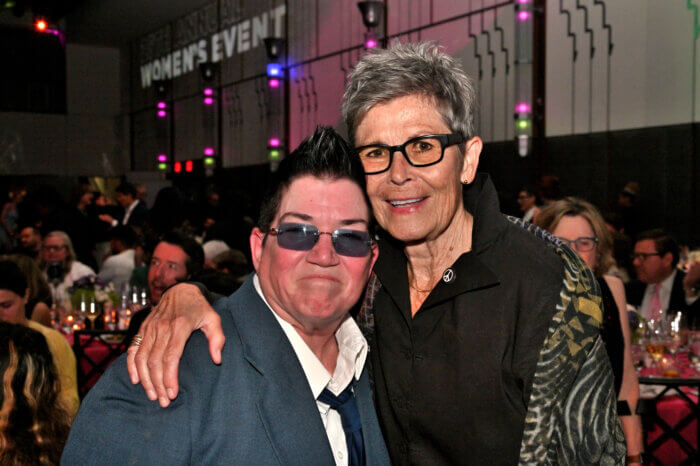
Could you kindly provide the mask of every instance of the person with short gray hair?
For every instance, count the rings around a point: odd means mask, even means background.
[[[476,172],[484,142],[474,133],[475,102],[473,85],[458,63],[435,44],[397,44],[386,50],[373,50],[363,57],[349,76],[342,109],[356,153],[365,171],[367,192],[376,222],[382,227],[378,242],[380,253],[356,319],[368,337],[377,412],[392,464],[622,464],[625,460],[624,438],[617,415],[611,367],[598,331],[601,323],[600,292],[593,274],[573,251],[542,230],[500,213],[497,192],[487,174]],[[171,289],[173,301],[200,299],[194,307],[163,306],[141,329],[149,346],[129,349],[130,374],[165,405],[177,395],[177,357],[191,329],[204,328],[206,335],[217,339],[222,331],[204,298],[195,298],[181,285]],[[154,333],[148,326],[169,329],[175,337]],[[218,357],[217,345],[212,343],[212,357]],[[627,463],[641,461],[633,454]]]
[[[52,286],[55,298],[62,299],[68,299],[67,291],[73,284],[76,281],[83,277],[90,275],[95,275],[95,271],[87,265],[82,263],[77,260],[74,248],[70,237],[64,231],[52,231],[44,238],[42,246],[42,256],[41,267],[50,285]]]

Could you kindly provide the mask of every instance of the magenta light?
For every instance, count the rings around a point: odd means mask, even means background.
[[[166,162],[167,160],[167,156],[165,154],[162,154],[158,155],[158,161],[161,162]]]
[[[159,118],[163,118],[167,116],[167,112],[164,110],[159,110],[157,113],[157,114]]]
[[[165,109],[167,106],[166,102],[162,101],[159,101],[157,104],[157,108],[161,109]]]
[[[516,113],[529,113],[530,111],[530,106],[526,103],[521,103],[516,106]]]
[[[530,3],[531,0],[517,0],[517,3],[522,4],[526,4]]]
[[[203,92],[205,96],[209,96],[213,95],[213,89],[211,88],[205,88]]]
[[[214,101],[212,97],[205,97],[204,100],[204,104],[207,105],[212,105]]]
[[[370,48],[375,48],[377,45],[377,41],[374,39],[368,39],[365,43],[365,48],[369,49]]]
[[[518,13],[518,17],[521,21],[525,21],[529,19],[530,17],[530,12],[526,11],[521,11]]]
[[[280,85],[280,81],[277,79],[269,79],[268,82],[269,87],[274,88],[278,88]]]
[[[271,147],[279,147],[280,145],[280,140],[277,138],[270,138],[269,141],[268,145]]]
[[[213,156],[214,154],[214,149],[211,147],[206,147],[204,150],[204,155],[209,156]]]

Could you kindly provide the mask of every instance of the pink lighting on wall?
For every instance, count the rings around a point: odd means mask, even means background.
[[[374,48],[378,45],[376,40],[372,38],[370,38],[366,40],[365,44],[365,48],[370,49],[370,48]]]
[[[280,81],[277,79],[269,79],[268,82],[269,87],[272,88],[278,88],[280,85]]]
[[[279,147],[280,145],[280,140],[277,138],[270,138],[268,144],[271,147]]]
[[[213,89],[211,88],[205,88],[203,92],[205,96],[209,96],[213,95]]]
[[[158,117],[161,118],[165,118],[167,116],[167,112],[164,110],[159,110],[157,113]]]
[[[166,162],[167,160],[167,155],[163,154],[159,154],[161,155],[158,155],[158,161],[161,162]]]
[[[517,0],[517,3],[522,4],[526,4],[530,3],[531,0]]]
[[[214,154],[214,149],[211,147],[206,147],[203,152],[205,156],[213,156]]]
[[[166,102],[162,101],[159,101],[157,104],[157,108],[160,109],[165,109],[167,106]]]
[[[528,11],[521,11],[518,13],[518,17],[521,21],[525,21],[529,19],[530,17],[530,12]]]
[[[205,97],[203,101],[205,105],[212,105],[214,101],[212,97]]]
[[[526,103],[521,103],[516,106],[516,113],[529,113],[531,109],[529,105]]]

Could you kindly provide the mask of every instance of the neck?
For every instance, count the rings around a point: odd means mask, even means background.
[[[447,229],[434,239],[429,239],[416,244],[406,245],[404,251],[408,260],[408,271],[409,285],[418,292],[429,292],[439,281],[445,269],[451,266],[462,254],[471,250],[472,240],[473,218],[464,208],[460,208]]]
[[[310,332],[303,329],[294,324],[292,324],[297,332],[330,374],[334,373],[339,351],[337,341],[335,337],[335,331],[339,326],[336,326],[334,331],[326,330],[321,331],[319,330]]]

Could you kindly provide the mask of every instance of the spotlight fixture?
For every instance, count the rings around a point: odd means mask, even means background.
[[[188,172],[192,172],[193,170],[193,161],[191,160],[187,160],[185,163],[185,171]]]
[[[278,77],[282,77],[283,75],[283,71],[282,66],[280,63],[272,62],[267,65],[266,72],[267,72],[267,76],[271,78]]]
[[[265,45],[268,58],[271,61],[277,61],[283,52],[285,44],[285,39],[272,37],[268,37],[263,39]]]
[[[158,164],[158,170],[163,171],[167,170],[169,164],[162,162]]]
[[[206,166],[210,166],[215,165],[215,159],[212,157],[205,157],[204,160],[204,165]]]
[[[203,103],[208,106],[213,104],[214,100],[212,97],[206,97],[203,99]]]
[[[206,96],[212,96],[213,94],[213,89],[211,88],[206,88],[203,90],[203,94]]]
[[[174,170],[172,170],[176,173],[181,173],[182,171],[182,163],[179,161],[178,161],[174,163]]]
[[[357,4],[362,14],[364,25],[369,29],[377,27],[381,21],[384,10],[384,2],[380,1],[362,1]]]
[[[39,18],[35,20],[35,29],[40,32],[45,32],[47,29],[48,25],[46,21],[46,20]]]

